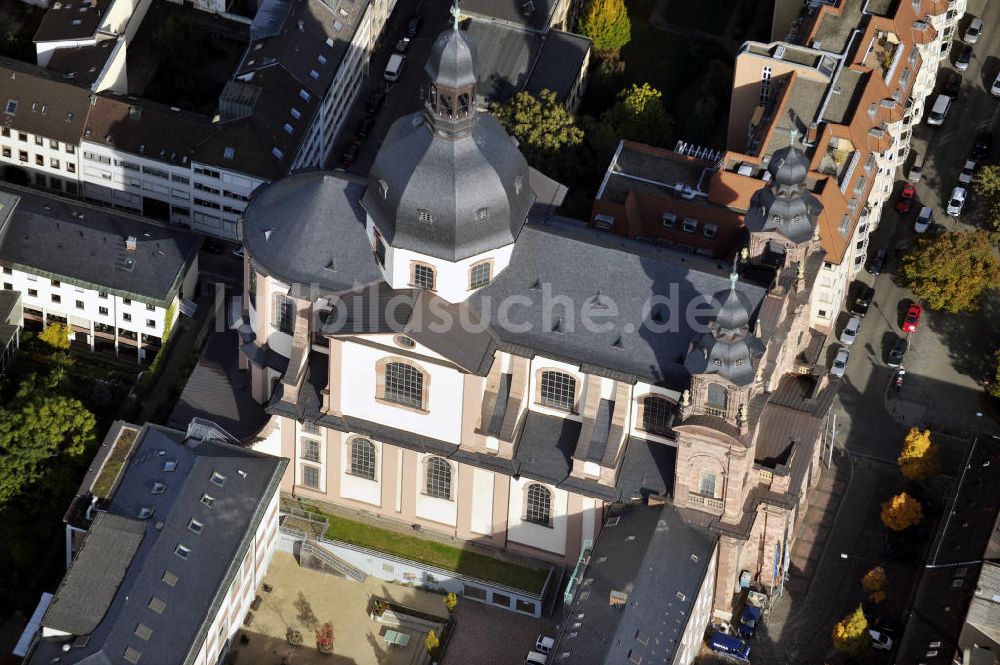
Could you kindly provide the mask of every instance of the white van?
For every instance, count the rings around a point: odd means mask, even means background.
[[[945,94],[939,94],[936,98],[927,119],[927,124],[939,126],[943,124],[952,103],[952,99]]]
[[[548,659],[545,654],[533,650],[529,652],[524,661],[524,665],[546,665]]]
[[[963,39],[964,43],[971,45],[976,44],[982,33],[984,23],[981,18],[974,18],[970,23],[964,34]]]
[[[398,81],[406,61],[406,56],[398,53],[394,53],[390,57],[384,72],[384,78],[389,81]]]

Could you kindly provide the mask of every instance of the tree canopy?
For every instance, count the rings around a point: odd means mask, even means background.
[[[1000,231],[1000,165],[983,165],[978,170],[973,179],[973,190],[987,201],[987,217],[989,226],[995,231]]]
[[[1000,263],[995,256],[989,234],[983,231],[978,230],[966,232],[947,232],[935,238],[919,240],[914,250],[903,259],[901,274],[907,285],[919,299],[926,301],[932,309],[941,309],[952,313],[975,311],[979,305],[980,300],[986,291],[1000,285]]]
[[[52,347],[58,349],[68,349],[70,346],[70,331],[68,325],[56,322],[48,324],[42,332],[38,336],[40,340]]]
[[[1,507],[25,486],[39,478],[51,460],[62,456],[79,457],[94,440],[95,418],[80,401],[50,392],[41,386],[27,394],[18,394],[11,404],[0,408],[0,499]]]
[[[860,605],[856,610],[846,616],[834,626],[832,637],[835,648],[839,651],[850,656],[861,656],[868,650],[871,644],[871,637],[868,631],[868,623],[862,607]]]
[[[887,581],[887,576],[883,566],[876,566],[868,571],[862,579],[861,582],[863,588],[869,595],[870,600],[875,603],[881,603],[886,597],[885,588]]]
[[[631,39],[631,23],[627,11],[624,0],[590,0],[580,16],[577,26],[577,31],[592,40],[594,49],[599,52],[616,52],[628,43]]]
[[[662,93],[645,82],[641,86],[634,84],[619,94],[619,101],[601,116],[601,120],[612,128],[618,137],[657,146],[667,146],[674,138],[674,121],[665,109],[662,98]]]
[[[529,162],[537,165],[537,160],[546,158],[566,147],[572,147],[582,143],[584,132],[577,126],[575,117],[557,100],[555,92],[548,90],[542,90],[537,97],[526,91],[519,92],[501,104],[494,104],[492,112],[507,132],[517,139]]]
[[[881,518],[884,525],[888,528],[895,531],[902,531],[919,523],[923,517],[922,506],[919,501],[906,492],[903,492],[894,496],[882,505]]]
[[[913,427],[904,438],[903,449],[898,459],[901,472],[907,480],[921,481],[940,473],[940,447],[932,441],[930,431]]]

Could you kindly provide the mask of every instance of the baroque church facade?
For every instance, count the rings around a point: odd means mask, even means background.
[[[425,68],[424,109],[394,122],[366,181],[333,172],[304,171],[262,187],[253,195],[241,226],[246,253],[240,366],[250,371],[253,396],[272,414],[254,448],[290,459],[282,491],[458,539],[570,566],[599,535],[611,504],[662,500],[686,522],[718,536],[713,611],[727,618],[742,583],[773,585],[785,570],[799,515],[819,475],[822,438],[838,380],[803,359],[812,287],[823,260],[816,228],[820,205],[804,186],[809,162],[796,146],[774,153],[731,263],[615,237],[554,214],[550,181],[530,167],[493,116],[476,110],[476,45],[457,28],[440,35]]]

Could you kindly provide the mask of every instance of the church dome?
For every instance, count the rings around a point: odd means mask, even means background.
[[[803,151],[794,147],[790,146],[774,152],[768,164],[768,170],[772,175],[774,182],[780,185],[800,184],[804,182],[809,170],[809,161]]]
[[[515,144],[492,115],[478,112],[475,107],[475,48],[469,37],[455,26],[438,37],[426,66],[427,80],[424,110],[398,119],[391,128],[370,171],[363,204],[378,231],[392,247],[451,262],[455,262],[514,243],[536,198],[528,182],[529,167]]]

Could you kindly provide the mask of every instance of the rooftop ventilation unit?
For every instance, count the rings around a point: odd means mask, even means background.
[[[136,251],[137,247],[137,237],[129,235],[126,239],[125,244],[126,250],[131,251]]]

